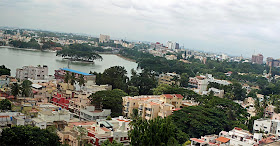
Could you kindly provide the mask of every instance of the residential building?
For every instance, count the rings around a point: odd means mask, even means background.
[[[207,91],[207,87],[208,85],[209,84],[207,79],[206,76],[198,76],[194,77],[190,77],[189,80],[189,85],[196,93],[201,94],[204,92],[202,91]]]
[[[111,111],[111,109],[95,109],[95,106],[87,106],[83,109],[80,109],[80,118],[87,121],[95,120],[100,119],[106,119],[109,115],[110,117]]]
[[[99,41],[99,43],[103,43],[108,42],[110,41],[110,37],[111,36],[107,35],[100,34]]]
[[[139,114],[142,118],[149,119],[153,119],[159,116],[162,117],[166,117],[172,114],[173,111],[182,107],[182,102],[183,96],[179,94],[164,94],[162,95],[151,95],[153,96],[146,95],[130,97],[130,96],[123,97],[123,104],[124,108],[123,109],[123,113],[125,117],[129,117],[133,113],[133,109],[138,109]]]
[[[273,59],[272,57],[268,57],[266,63],[268,66],[275,67],[279,67],[280,65],[280,59]]]
[[[207,95],[211,93],[212,91],[215,97],[216,96],[222,98],[224,97],[224,90],[220,90],[212,87],[207,90],[209,91],[203,91],[202,93],[203,95]]]
[[[280,122],[279,120],[263,119],[258,119],[254,121],[253,131],[256,132],[260,132],[262,131],[267,134],[269,133],[278,135],[279,137],[280,133]]]
[[[86,85],[90,85],[95,84],[96,76],[92,74],[82,72],[67,68],[60,68],[59,70],[55,70],[55,75],[54,73],[55,79],[56,79],[63,82],[64,80],[64,78],[67,73],[68,72],[71,77],[72,74],[72,72],[77,80],[80,76],[81,75],[83,75],[86,83],[84,84]]]
[[[235,127],[234,129],[228,132],[224,131],[222,131],[219,133],[219,137],[224,137],[229,139],[230,141],[229,145],[232,146],[250,146],[258,144],[262,139],[262,134],[260,133],[254,133],[254,135],[252,135],[249,131],[245,130],[244,130],[240,128]]]
[[[256,55],[252,55],[252,63],[259,64],[263,64],[263,55],[262,54],[258,54]]]
[[[20,69],[16,69],[16,78],[20,80],[20,81],[30,79],[28,78],[35,80],[44,80],[48,75],[48,67],[45,65],[41,66],[36,66],[38,67],[30,66],[25,66]]]
[[[177,60],[177,56],[175,55],[167,55],[164,57],[168,60]]]
[[[166,73],[164,74],[160,74],[159,76],[158,83],[161,84],[174,85],[178,85],[179,87],[180,83],[179,81],[180,79],[181,78],[179,74],[173,73]]]
[[[25,119],[27,120],[26,116],[22,113],[18,112],[1,112],[0,115],[0,126],[4,127],[14,125],[26,125]]]

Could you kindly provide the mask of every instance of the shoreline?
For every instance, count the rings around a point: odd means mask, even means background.
[[[56,51],[52,50],[47,49],[49,50],[41,50],[29,48],[21,48],[9,46],[0,46],[0,48],[4,48],[13,49],[22,50],[31,51],[44,52],[51,52],[56,53]]]
[[[0,48],[16,49],[19,50],[33,51],[42,52],[47,52],[56,53],[56,51],[50,50],[42,50],[27,48],[20,48],[9,46],[0,46]],[[106,53],[102,52],[104,53],[100,53],[98,54],[103,54],[108,55],[106,54],[111,55],[115,55],[125,60],[137,63],[137,62],[136,60],[125,57],[120,54],[111,53],[107,52]],[[64,60],[68,60],[72,62],[88,63],[93,63],[95,62],[80,61],[72,61],[68,59],[63,58]]]
[[[137,63],[137,61],[136,60],[125,57],[120,54],[116,54],[117,56],[125,60]]]

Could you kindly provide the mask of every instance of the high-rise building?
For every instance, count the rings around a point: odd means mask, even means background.
[[[280,66],[280,59],[273,59],[272,57],[268,57],[266,63],[267,65],[272,67],[276,67]]]
[[[109,42],[110,40],[110,36],[108,35],[104,35],[100,34],[99,41],[99,43]]]
[[[179,49],[179,43],[174,42],[170,41],[168,41],[167,44],[168,49],[174,50]]]
[[[263,55],[262,54],[258,54],[256,55],[252,55],[252,63],[261,64],[263,64]]]

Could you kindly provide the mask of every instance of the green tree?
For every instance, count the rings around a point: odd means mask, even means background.
[[[80,85],[80,89],[81,91],[81,87],[84,86],[85,82],[84,76],[82,75],[80,75],[78,79],[79,87]]]
[[[99,91],[95,93],[90,96],[89,95],[89,100],[90,98],[92,104],[96,106],[97,109],[102,107],[104,109],[111,109],[111,116],[114,117],[122,115],[122,107],[123,109],[122,102],[122,97],[127,96],[127,94],[123,91],[119,89],[114,89],[110,91]]]
[[[23,97],[29,97],[31,94],[31,88],[32,82],[28,80],[24,80],[21,85],[21,91],[22,89],[21,93]]]
[[[10,75],[11,74],[10,71],[12,71],[4,66],[6,65],[1,65],[0,68],[0,76],[3,75]]]
[[[131,145],[177,145],[178,143],[176,139],[175,140],[176,135],[175,134],[176,132],[175,125],[173,124],[171,119],[167,118],[161,119],[163,118],[156,118],[151,120],[147,120],[139,118],[139,119],[134,122],[131,124],[132,128],[129,132],[129,136],[131,140]]]
[[[75,74],[73,72],[70,77],[70,84],[73,85],[75,84],[76,80]]]
[[[11,92],[12,94],[15,98],[16,99],[18,95],[19,95],[21,90],[19,84],[17,83],[13,83],[12,87],[11,88]]]
[[[127,85],[126,83],[128,79],[127,75],[126,77],[127,72],[124,67],[120,66],[114,66],[109,68],[104,71],[101,77],[102,79],[102,84],[107,84],[112,85],[112,88],[115,89],[121,89],[125,91],[127,91]]]
[[[68,71],[66,71],[66,73],[64,77],[64,83],[67,83],[68,89],[69,87],[70,76]]]
[[[128,94],[131,96],[138,96],[139,94],[139,89],[136,87],[132,86],[128,86]]]
[[[0,141],[0,145],[5,146],[13,145],[17,145],[44,146],[57,146],[61,145],[59,138],[55,133],[52,133],[47,130],[41,129],[37,127],[25,126],[14,126],[10,128],[4,128],[1,134]]]
[[[0,103],[0,110],[11,110],[11,106],[12,106],[11,102],[7,99],[3,99],[5,100],[1,100]]]

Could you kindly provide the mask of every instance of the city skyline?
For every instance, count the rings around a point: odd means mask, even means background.
[[[170,40],[178,42],[186,48],[205,51],[207,52],[224,53],[231,55],[249,57],[253,54],[262,53],[265,57],[270,57],[279,58],[277,52],[279,44],[276,39],[279,37],[280,28],[278,27],[279,21],[277,7],[280,3],[275,1],[267,1],[263,3],[256,1],[220,1],[210,2],[202,0],[196,1],[182,1],[178,0],[172,1],[159,1],[155,0],[143,2],[143,1],[80,1],[39,1],[35,0],[23,1],[9,1],[5,0],[0,2],[0,17],[4,20],[0,22],[0,26],[6,26],[48,30],[53,31],[79,33],[84,33],[96,36],[100,34],[107,34],[114,38],[126,38],[129,40],[134,40],[156,42],[158,41],[165,44]]]

